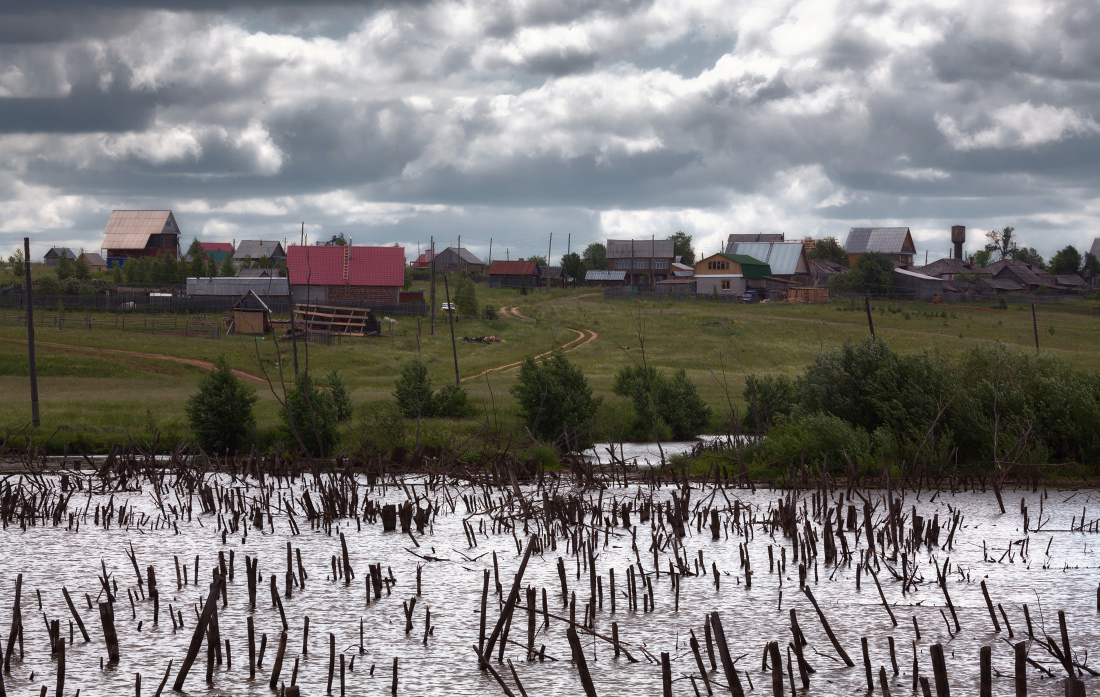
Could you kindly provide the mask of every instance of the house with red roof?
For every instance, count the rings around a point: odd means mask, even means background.
[[[490,287],[502,287],[519,288],[523,287],[536,288],[540,285],[540,272],[536,262],[520,259],[515,261],[506,261],[496,260],[490,265],[488,273]]]
[[[399,294],[404,284],[405,257],[403,247],[344,246],[289,246],[286,251],[287,273],[294,302],[320,304],[386,305],[399,303]]]
[[[231,257],[234,253],[234,246],[230,243],[206,242],[199,241],[199,245],[202,247],[205,259],[212,260],[218,264],[222,264],[226,258]]]

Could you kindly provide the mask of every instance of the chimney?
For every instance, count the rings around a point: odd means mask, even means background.
[[[951,229],[951,240],[954,246],[954,251],[953,258],[957,260],[963,260],[963,244],[965,243],[966,235],[966,228],[962,225],[954,225]]]

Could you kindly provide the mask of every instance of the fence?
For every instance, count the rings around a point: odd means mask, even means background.
[[[34,311],[135,312],[151,312],[173,314],[211,314],[228,312],[239,299],[238,297],[208,296],[90,295],[34,295],[33,300]],[[346,307],[371,309],[377,316],[425,316],[429,313],[427,303],[408,303],[379,305],[360,301],[340,303]],[[25,309],[26,297],[22,294],[0,295],[0,309]],[[288,298],[269,296],[262,298],[274,314],[289,314],[290,304]]]
[[[219,317],[175,313],[166,315],[127,312],[91,314],[36,311],[34,315],[35,327],[74,331],[98,329],[108,329],[153,334],[170,334],[188,338],[220,338],[226,329]],[[0,312],[0,325],[17,326],[26,326],[26,314],[22,312]]]
[[[926,292],[895,289],[888,298],[873,297],[873,301],[892,300],[923,302],[931,302],[933,297],[937,297],[945,303],[955,303],[999,304],[1003,302],[1010,305],[1051,304],[1071,302],[1082,303],[1088,298],[1079,294],[995,293],[961,293],[943,292],[930,295]],[[713,295],[664,292],[656,292],[646,289],[633,290],[630,286],[618,286],[604,289],[603,294],[605,299],[631,299],[653,301],[706,301],[722,303],[734,303],[739,301],[741,296],[736,294]],[[856,293],[830,293],[830,299],[846,299],[862,301],[864,295]],[[768,295],[774,299],[774,292],[770,291]]]

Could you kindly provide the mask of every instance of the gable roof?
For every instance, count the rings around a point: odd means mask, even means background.
[[[738,263],[741,267],[743,277],[749,279],[757,279],[772,275],[771,268],[768,264],[748,255],[723,253],[724,254],[717,255]]]
[[[198,242],[205,252],[217,251],[224,252],[233,252],[233,247],[231,243],[205,242]]]
[[[674,258],[674,243],[671,239],[657,240],[616,240],[608,239],[606,247],[608,259],[623,258]]]
[[[232,307],[233,310],[261,310],[270,313],[270,309],[266,303],[251,289],[245,292]]]
[[[1098,258],[1100,258],[1100,237],[1098,237],[1093,240],[1090,250],[1090,254],[1091,253]]]
[[[489,275],[537,275],[539,270],[535,261],[505,261],[497,260],[492,262],[488,272]]]
[[[290,246],[287,251],[287,272],[291,285],[315,285],[319,286],[338,285],[388,287],[400,287],[404,285],[404,249],[400,247],[330,246]],[[345,277],[345,252],[348,256]]]
[[[265,278],[272,277],[272,269],[256,268],[242,268],[237,271],[236,277],[241,278]]]
[[[106,266],[107,264],[102,255],[96,252],[83,252],[80,256],[84,257],[88,264],[93,267],[100,266]]]
[[[1023,290],[1025,286],[1014,280],[1006,278],[977,278],[974,285],[994,290],[1013,291]]]
[[[179,229],[170,210],[153,211],[133,210],[114,210],[111,215],[105,229],[102,249],[144,249],[147,245],[152,234],[170,234],[179,235]]]
[[[740,243],[765,242],[780,242],[785,241],[785,233],[734,233],[728,235],[725,251],[729,253],[734,253],[733,246]]]
[[[602,270],[590,269],[586,271],[585,281],[625,281],[626,271],[622,270]]]
[[[763,242],[737,242],[733,244],[733,250],[727,249],[729,253],[745,255],[763,261],[769,265],[773,275],[792,275],[800,273],[808,273],[808,266],[805,256],[805,248],[801,241],[784,242],[765,241]]]
[[[1005,265],[998,271],[994,274],[994,278],[1001,279],[1008,277],[1013,278],[1024,284],[1037,286],[1048,284],[1034,273],[1028,265],[1024,264],[1014,264],[1010,265]]]
[[[908,227],[851,227],[844,248],[848,254],[862,254],[870,252],[877,252],[887,254],[915,254],[915,247]]]
[[[233,254],[234,260],[242,260],[248,257],[253,259],[268,258],[275,256],[285,256],[285,252],[280,241],[274,240],[241,240]]]
[[[71,260],[75,260],[77,256],[70,248],[64,247],[52,247],[45,253],[44,258],[59,258],[63,256]]]
[[[467,248],[461,248],[449,247],[435,254],[437,258],[448,252],[450,252],[456,255],[464,262],[468,264],[480,265],[484,265],[483,261],[475,255]]]
[[[1081,287],[1087,285],[1085,281],[1079,276],[1075,274],[1058,274],[1053,276],[1055,280],[1060,286],[1077,287]]]

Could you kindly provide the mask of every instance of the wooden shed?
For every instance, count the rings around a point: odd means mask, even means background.
[[[255,335],[265,334],[271,329],[270,318],[270,309],[254,291],[249,290],[232,306],[232,313],[233,319],[231,329],[232,333]]]
[[[829,292],[827,288],[806,287],[792,287],[788,289],[788,299],[793,302],[808,303],[812,304],[821,303],[827,303],[829,300]]]

